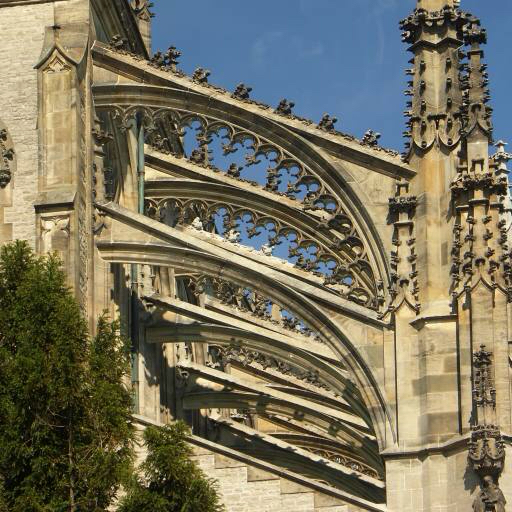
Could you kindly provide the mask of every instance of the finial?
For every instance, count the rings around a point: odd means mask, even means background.
[[[212,73],[208,70],[201,67],[198,67],[194,72],[192,78],[195,82],[200,83],[206,83],[208,82],[208,78],[211,74]]]
[[[181,56],[181,51],[177,50],[175,46],[170,46],[165,54],[161,51],[157,51],[150,59],[150,64],[155,67],[163,69],[167,71],[176,71],[179,57]]]
[[[154,13],[150,9],[155,5],[149,0],[132,0],[131,5],[133,11],[138,18],[148,22],[154,17]]]
[[[288,99],[282,99],[275,110],[276,113],[283,115],[290,115],[292,114],[292,110],[295,105],[295,103],[287,100]]]
[[[336,124],[338,120],[337,118],[326,113],[325,113],[318,124],[318,128],[319,128],[324,131],[331,132],[335,131],[335,122]]]
[[[370,147],[374,147],[378,146],[378,142],[381,136],[381,134],[370,129],[365,132],[365,133],[362,140],[361,141],[361,145],[370,146]]]
[[[240,100],[249,100],[250,98],[250,92],[252,91],[252,87],[248,87],[243,83],[239,83],[236,88],[232,95],[232,97]]]

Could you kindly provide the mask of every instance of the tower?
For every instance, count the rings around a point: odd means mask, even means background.
[[[497,155],[491,157],[492,126],[487,85],[488,81],[482,46],[486,41],[486,33],[477,18],[459,9],[459,2],[441,0],[420,0],[413,14],[401,22],[403,38],[412,53],[407,110],[409,141],[405,158],[418,173],[407,185],[401,184],[414,197],[414,207],[409,210],[406,227],[399,227],[396,239],[398,259],[407,260],[397,278],[406,297],[413,286],[415,302],[401,302],[396,312],[398,407],[399,453],[411,455],[392,463],[406,483],[394,493],[396,500],[387,500],[391,510],[434,510],[438,507],[470,507],[474,498],[475,507],[483,498],[478,492],[481,484],[484,493],[490,478],[495,486],[503,468],[505,452],[500,430],[510,430],[508,339],[510,253],[508,246],[508,181],[501,162],[508,157],[500,144]],[[405,246],[414,246],[414,254],[407,256]]]

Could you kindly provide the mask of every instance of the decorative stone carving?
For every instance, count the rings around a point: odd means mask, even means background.
[[[196,199],[183,199],[176,197],[172,199],[147,199],[146,204],[146,213],[151,217],[174,227],[178,225],[190,225],[199,217],[206,232],[211,232],[215,226],[216,233],[226,238],[231,231],[230,238],[237,244],[244,235],[244,245],[250,250],[251,240],[256,237],[264,237],[263,246],[259,248],[270,256],[274,247],[284,244],[288,251],[288,262],[296,267],[324,278],[326,284],[332,287],[333,291],[349,299],[376,309],[381,304],[369,260],[364,250],[364,245],[348,216],[340,214],[331,217],[326,224],[320,225],[323,235],[331,240],[329,244],[319,242],[300,229],[258,210],[224,202],[208,201]],[[239,236],[233,235],[235,231]]]
[[[0,188],[4,188],[11,182],[14,162],[15,152],[11,141],[5,128],[0,128]]]
[[[164,68],[166,65],[166,61],[164,56],[162,52],[157,50],[151,58],[149,62],[156,67],[160,68]]]
[[[480,46],[487,42],[487,35],[485,29],[481,28],[480,20],[475,17],[467,14],[467,22],[464,27],[463,34],[464,44],[470,48],[467,54],[468,62],[462,70],[466,72],[462,75],[463,81],[463,96],[464,100],[462,106],[461,113],[463,121],[463,132],[466,137],[470,135],[477,127],[487,136],[489,142],[492,142],[492,108],[485,105],[490,99],[489,90],[487,86],[488,82],[487,66],[482,62],[484,53]]]
[[[200,218],[198,217],[197,217],[192,221],[192,225],[191,223],[192,228],[198,231],[203,231],[203,224]]]
[[[203,165],[207,164],[211,155],[211,153],[206,145],[205,145],[197,149],[193,150],[190,156],[190,161],[199,165]]]
[[[276,113],[287,116],[291,116],[292,114],[292,110],[296,103],[288,101],[287,99],[282,99],[275,110]]]
[[[114,138],[112,134],[106,131],[99,128],[92,129],[92,133],[94,140],[97,145],[102,147],[109,143],[113,141]]]
[[[170,67],[171,69],[175,69],[179,62],[179,58],[181,57],[182,53],[174,46],[170,46],[167,51],[165,55],[165,61],[166,65]]]
[[[400,196],[396,197],[389,198],[389,209],[392,214],[406,213],[413,214],[416,208],[417,204],[417,200],[416,196]]]
[[[381,134],[370,129],[366,131],[361,141],[361,145],[374,147],[378,146],[378,142],[381,136]]]
[[[483,480],[483,487],[473,504],[473,508],[474,512],[505,512],[506,500],[502,492],[495,483],[492,477],[486,476]]]
[[[504,445],[499,428],[493,425],[481,425],[474,427],[469,445],[469,459],[471,467],[479,476],[483,480],[487,477],[491,477],[495,483],[503,472],[505,457],[505,450]]]
[[[223,367],[230,363],[237,363],[245,367],[252,366],[266,370],[270,369],[284,375],[291,376],[321,389],[333,391],[326,383],[321,380],[319,372],[315,370],[304,369],[289,363],[275,356],[268,355],[253,349],[249,349],[240,345],[232,344],[228,347],[224,347],[220,349],[220,356],[223,362]]]
[[[235,89],[235,90],[232,95],[232,97],[243,101],[251,99],[250,98],[250,94],[252,90],[252,87],[248,87],[243,83],[239,83]]]
[[[372,468],[359,462],[348,456],[333,450],[329,450],[324,448],[315,448],[308,446],[304,446],[303,448],[310,452],[318,455],[333,462],[344,466],[350,469],[377,479],[382,481],[382,476]]]
[[[505,151],[505,149],[508,144],[501,140],[500,140],[495,143],[496,148],[497,146],[497,151],[491,158],[493,164],[494,164],[498,171],[503,171],[508,172],[507,165],[506,165],[512,158],[512,154]]]
[[[196,75],[188,76],[174,66],[169,65],[166,56],[159,50],[148,62],[148,64],[161,70],[172,73],[182,78],[188,79],[203,86],[225,94],[230,94],[227,90],[221,87],[208,83],[207,78],[203,75],[203,68],[197,68],[198,74]],[[243,101],[257,106],[265,110],[271,110],[270,106],[260,102],[250,99],[250,93],[252,89],[240,83],[240,98],[238,95],[238,88],[231,96]],[[326,131],[343,139],[349,142],[362,143],[357,138],[349,134],[340,132],[334,129],[334,124],[338,120],[332,117],[330,122],[325,118],[328,128],[324,130],[323,126],[316,125],[321,130]],[[313,121],[293,114],[290,110],[292,106],[291,101],[287,106],[283,106],[285,112],[277,111],[276,112],[296,120],[309,127],[315,125]],[[369,145],[368,147],[393,157],[398,157],[401,155],[398,151],[377,145]],[[140,61],[141,57],[127,49],[127,45],[120,45],[111,48],[123,54],[129,55],[135,60]],[[210,71],[204,70],[209,75]]]
[[[465,192],[473,192],[477,190],[485,191],[492,194],[505,195],[508,193],[508,180],[504,177],[497,177],[494,172],[478,173],[472,173],[460,172],[457,176],[456,180],[452,183],[451,188],[453,196],[456,198]]]
[[[338,119],[335,117],[331,117],[329,114],[325,113],[318,124],[318,128],[319,128],[324,131],[329,132],[334,132],[335,130],[335,124],[337,123]]]
[[[149,22],[154,15],[150,10],[154,4],[149,0],[131,0],[131,5],[132,9],[137,17],[142,20]]]
[[[104,167],[103,170],[104,177],[103,181],[104,185],[104,193],[106,201],[112,201],[115,196],[115,175],[114,170],[110,167]]]
[[[492,353],[485,350],[485,345],[481,345],[480,350],[473,355],[473,403],[475,411],[475,424],[472,429],[468,458],[469,464],[473,471],[481,478],[481,491],[475,499],[473,506],[474,511],[485,511],[504,512],[506,501],[498,485],[498,481],[504,468],[505,458],[505,448],[499,427],[495,425],[496,419],[496,391],[494,387]]]
[[[176,71],[177,66],[180,58],[182,54],[175,46],[170,46],[165,54],[161,51],[157,51],[151,58],[149,62],[152,66],[163,69],[167,71]]]
[[[473,362],[474,370],[473,400],[477,408],[496,407],[496,391],[493,385],[493,381],[491,373],[492,367],[492,354],[485,350],[485,345],[482,345],[477,353],[475,353]]]
[[[69,228],[70,220],[68,214],[60,216],[44,217],[41,218],[41,235],[44,242],[44,247],[42,252],[48,252],[52,250],[51,241],[48,237],[52,235],[55,231],[61,231],[65,232],[68,237],[69,235]]]
[[[115,34],[111,39],[109,44],[115,51],[122,52],[129,52],[130,48],[127,39],[122,37],[120,34]]]
[[[402,40],[407,43],[412,44],[416,43],[422,35],[424,29],[434,27],[440,27],[444,25],[454,25],[460,38],[462,38],[462,30],[467,20],[467,14],[454,7],[446,5],[441,11],[431,11],[421,8],[416,9],[410,16],[400,21],[400,27],[402,31]]]
[[[239,178],[243,169],[244,168],[235,163],[232,163],[228,169],[227,170],[227,175],[230,176],[234,178]]]
[[[428,11],[422,8],[416,9],[412,15],[401,21],[404,41],[412,45],[410,49],[416,56],[410,62],[415,66],[405,72],[412,77],[406,95],[411,96],[406,114],[408,130],[403,135],[413,140],[406,144],[405,158],[408,159],[414,147],[426,152],[436,143],[450,150],[456,149],[461,138],[466,139],[478,126],[484,136],[490,141],[492,132],[491,108],[485,105],[490,99],[487,87],[488,79],[486,65],[482,63],[483,53],[479,45],[486,43],[486,32],[480,26],[480,21],[470,14],[461,11],[455,7],[447,5],[439,11]],[[429,73],[429,65],[434,65],[426,48],[430,45],[440,43],[433,34],[441,35],[448,44],[444,52],[445,56],[443,73],[446,77],[444,84]],[[433,103],[426,98],[432,97],[432,88],[436,88],[437,101]],[[466,53],[459,48],[463,44],[470,48]]]
[[[506,199],[509,194],[508,173],[506,169],[506,162],[508,158],[501,144],[499,151],[488,164],[485,158],[472,160],[468,165],[464,162],[459,166],[457,175],[451,186],[453,202],[457,216],[453,232],[452,259],[452,292],[455,299],[463,291],[465,286],[470,286],[480,278],[492,286],[498,286],[510,296],[512,278],[507,223],[505,216]]]
[[[272,256],[273,254],[273,246],[272,246],[269,244],[264,244],[263,246],[262,244],[261,250],[262,254],[266,256]]]
[[[232,229],[227,232],[226,236],[226,240],[231,243],[235,244],[239,244],[241,237],[240,233],[233,229]]]
[[[418,277],[414,218],[417,205],[417,198],[408,194],[409,188],[409,182],[399,180],[396,184],[396,195],[389,199],[389,205],[390,219],[394,225],[393,244],[395,248],[391,253],[391,284],[390,288],[391,302],[388,308],[388,312],[394,311],[404,303],[408,304],[416,313],[420,312]]]
[[[211,74],[212,73],[208,70],[201,67],[197,67],[192,76],[193,81],[197,82],[198,83],[204,84],[208,82],[208,78]]]
[[[197,146],[191,152],[189,158],[195,164],[219,171],[222,170],[212,165],[211,153],[206,153],[206,146],[211,143],[213,138],[218,138],[222,143],[223,152],[225,156],[236,153],[244,153],[243,157],[247,164],[243,168],[232,162],[226,171],[229,176],[243,180],[244,169],[258,163],[267,155],[273,155],[270,174],[261,179],[261,186],[276,193],[275,188],[275,181],[279,172],[281,180],[285,173],[288,179],[287,187],[289,192],[282,194],[292,198],[297,198],[300,194],[301,189],[306,189],[307,193],[303,201],[326,210],[334,214],[339,207],[334,195],[321,180],[291,154],[285,152],[270,141],[235,125],[202,116],[193,116],[185,112],[173,111],[161,112],[156,117],[150,112],[144,111],[149,118],[146,124],[153,125],[170,118],[170,123],[175,126],[178,134],[182,136],[196,124],[200,125],[196,133]],[[119,113],[118,117],[123,125],[127,123],[126,114]],[[293,174],[287,171],[293,169]]]
[[[105,212],[104,212],[96,208],[95,207],[93,217],[93,233],[98,236],[102,234],[103,230],[108,229],[107,221]]]
[[[259,294],[248,288],[244,288],[234,283],[232,283],[220,278],[216,278],[204,275],[193,275],[185,277],[185,282],[192,294],[198,297],[202,294],[210,295],[225,304],[263,320],[273,323],[287,330],[292,331],[305,337],[312,341],[319,342],[320,338],[318,334],[313,331],[299,318],[287,311],[283,306],[278,304],[270,299]]]

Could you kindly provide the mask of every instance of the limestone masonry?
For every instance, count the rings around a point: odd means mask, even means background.
[[[255,100],[251,87],[241,82],[233,92],[211,84],[210,71],[199,67],[190,77],[179,70],[180,50],[151,51],[151,14],[148,0],[0,0],[2,80],[0,102],[0,243],[26,238],[39,252],[57,251],[61,257],[71,285],[92,328],[102,310],[120,319],[133,345],[132,381],[136,420],[141,427],[183,419],[191,426],[196,461],[218,484],[228,512],[322,512],[363,511],[418,512],[503,512],[512,500],[512,388],[511,371],[512,309],[511,208],[505,142],[494,143],[483,49],[487,36],[478,19],[464,11],[457,0],[420,0],[400,26],[411,57],[408,71],[406,149],[403,154],[379,146],[379,134],[369,130],[361,140],[336,130],[336,119],[328,113],[315,122],[298,116],[288,98],[271,107]]]

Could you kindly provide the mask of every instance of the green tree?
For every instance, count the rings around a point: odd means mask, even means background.
[[[179,422],[163,427],[148,427],[144,433],[144,439],[147,450],[147,458],[141,466],[139,477],[135,479],[121,503],[118,512],[219,512],[224,510],[217,492],[215,481],[207,478],[195,462],[191,460],[192,450],[187,441],[188,428],[183,422]]]
[[[10,512],[97,512],[107,510],[116,496],[122,478],[131,466],[133,431],[131,420],[131,395],[122,382],[129,371],[129,350],[117,334],[117,326],[103,318],[99,319],[97,335],[91,340],[78,304],[67,287],[59,258],[35,256],[26,243],[16,242],[2,247],[0,254],[0,483],[3,479],[4,508]]]
[[[0,512],[8,512],[7,503],[5,497],[5,492],[4,487],[3,480],[0,476]]]

